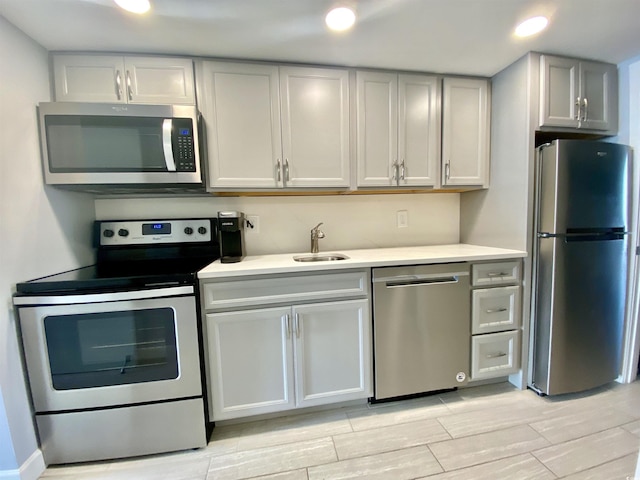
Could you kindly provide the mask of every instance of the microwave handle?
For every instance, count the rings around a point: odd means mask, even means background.
[[[163,119],[163,149],[167,171],[175,172],[176,170],[172,145],[172,119]]]

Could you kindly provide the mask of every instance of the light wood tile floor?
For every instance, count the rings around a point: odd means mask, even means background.
[[[434,480],[453,479],[493,480],[497,479],[540,480],[563,478],[575,480],[632,480],[636,471],[640,441],[640,380],[628,385],[614,384],[586,393],[544,399],[529,391],[520,391],[505,383],[464,389],[439,395],[392,403],[355,406],[216,427],[207,447],[199,450],[107,462],[49,467],[41,478],[53,480],[120,480],[125,479],[148,480],[332,480],[356,478],[397,480],[424,479]]]

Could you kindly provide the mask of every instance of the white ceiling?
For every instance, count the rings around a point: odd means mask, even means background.
[[[332,34],[323,26],[324,14],[336,0],[152,0],[152,12],[142,17],[120,11],[111,0],[0,0],[0,14],[49,50],[65,50],[157,53],[328,64],[492,76],[527,52],[536,51],[601,60],[617,63],[640,55],[640,0],[346,0],[357,7],[358,23],[349,33]],[[545,14],[551,18],[550,27],[533,39],[515,39],[511,33],[517,22],[535,14]]]

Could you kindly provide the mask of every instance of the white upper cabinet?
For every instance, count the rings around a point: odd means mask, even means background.
[[[300,67],[280,67],[280,81],[282,128],[282,141],[284,158],[283,181],[286,187],[349,187],[349,104],[348,71],[339,69],[327,69]]]
[[[270,65],[204,61],[197,66],[200,94],[199,103],[207,127],[209,174],[208,188],[212,189],[239,188],[329,187],[343,188],[349,186],[349,107],[348,74],[347,70],[298,67],[281,67]]]
[[[282,155],[278,67],[269,65],[211,62],[205,62],[198,66],[200,91],[199,102],[207,130],[209,186],[219,188],[276,188],[282,185]]]
[[[540,96],[540,127],[557,127],[615,132],[617,128],[618,101],[617,94],[617,67],[614,65],[546,55],[541,55],[540,60],[541,85]]]
[[[454,78],[445,78],[443,82],[442,123],[442,186],[488,186],[489,170],[489,143],[490,119],[489,81],[485,79]]]
[[[55,93],[56,101],[112,103],[163,104],[178,104],[195,105],[195,87],[192,60],[183,58],[98,55],[55,54],[53,58]]]
[[[398,74],[382,72],[358,71],[356,75],[357,101],[357,153],[358,187],[418,186],[435,186],[437,182],[439,161],[439,83],[437,77],[421,75]]]

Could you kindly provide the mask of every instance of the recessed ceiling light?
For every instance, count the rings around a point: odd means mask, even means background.
[[[517,26],[515,30],[515,35],[519,37],[525,37],[533,35],[543,30],[547,27],[548,23],[547,17],[541,16],[537,16],[528,19],[524,21]]]
[[[352,9],[345,7],[339,7],[333,9],[327,13],[325,20],[326,23],[329,28],[336,31],[343,31],[349,29],[354,25],[356,17],[354,12]]]
[[[147,12],[150,8],[150,4],[149,0],[114,0],[116,4],[125,10],[134,13],[141,14]]]

